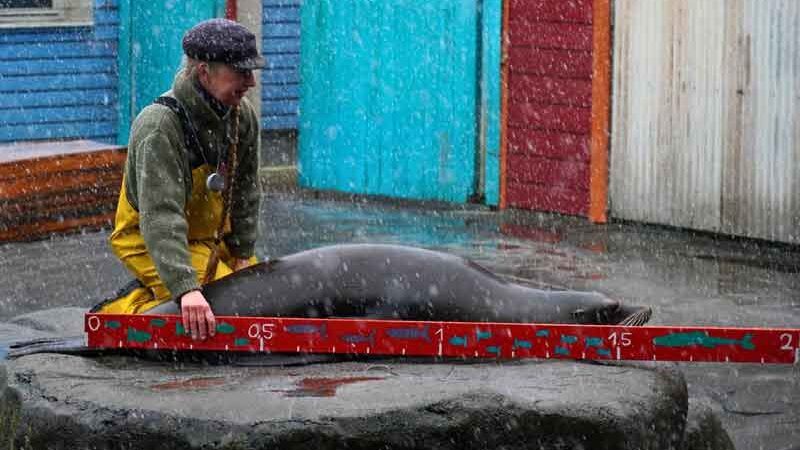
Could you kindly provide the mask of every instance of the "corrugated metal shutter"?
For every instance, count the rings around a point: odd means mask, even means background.
[[[800,3],[793,0],[760,1],[756,0],[710,1],[673,0],[666,2],[643,0],[624,0],[616,2],[615,33],[615,72],[611,180],[611,210],[614,217],[790,242],[800,242],[800,100],[797,95],[800,90]]]

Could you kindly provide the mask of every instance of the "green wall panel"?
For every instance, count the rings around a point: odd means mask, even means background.
[[[127,144],[130,124],[137,114],[157,97],[171,87],[174,75],[180,65],[183,54],[181,45],[182,37],[186,30],[203,20],[224,15],[224,0],[172,0],[156,1],[120,0],[120,41],[118,58],[120,74],[119,128],[118,139],[119,144]]]

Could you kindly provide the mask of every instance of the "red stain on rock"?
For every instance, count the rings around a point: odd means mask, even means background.
[[[198,378],[193,378],[162,383],[151,385],[150,388],[157,391],[166,390],[187,390],[204,389],[217,386],[224,385],[226,382],[225,378],[221,377],[202,377]]]
[[[336,389],[342,385],[355,383],[365,381],[381,380],[384,378],[378,377],[352,377],[348,378],[305,378],[300,381],[296,390],[287,392],[287,396],[294,397],[332,397],[336,395]]]
[[[576,274],[575,278],[587,280],[602,280],[607,278],[604,274],[598,273],[585,273],[577,275]]]
[[[509,244],[510,243],[502,242],[498,242],[495,247],[499,250],[517,250],[523,248],[519,245]]]
[[[500,231],[502,234],[534,241],[548,243],[557,243],[563,240],[562,234],[553,229],[547,229],[522,225],[505,223],[500,225]]]
[[[537,253],[554,256],[563,257],[567,257],[567,254],[564,252],[552,249],[540,249],[542,250],[537,250]]]
[[[595,253],[602,254],[607,253],[608,249],[606,243],[602,242],[598,242],[594,243],[589,243],[579,246],[582,248]]]

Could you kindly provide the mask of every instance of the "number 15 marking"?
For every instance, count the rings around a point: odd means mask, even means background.
[[[613,346],[619,346],[626,347],[632,345],[631,338],[631,332],[622,332],[618,333],[613,331],[608,338],[611,342]]]

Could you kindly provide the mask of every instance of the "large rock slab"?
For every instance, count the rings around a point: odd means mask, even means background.
[[[57,354],[34,354],[0,363],[0,443],[15,439],[17,447],[41,449],[305,449],[309,448],[386,449],[568,449],[685,449],[688,406],[687,389],[682,375],[668,366],[590,364],[565,361],[523,361],[499,363],[495,361],[369,360],[295,366],[246,367],[178,362],[149,362],[126,356],[83,357]],[[2,331],[17,332],[24,325],[30,327],[29,335],[73,335],[83,327],[74,323],[79,311],[61,310],[24,316],[0,327],[0,343],[9,341]],[[697,446],[697,440],[724,434],[705,410],[692,436],[695,448],[721,449]]]
[[[424,364],[361,362],[322,364],[288,368],[269,368],[191,365],[187,366],[147,363],[124,357],[88,358],[40,353],[7,362],[4,396],[7,412],[18,410],[17,440],[33,444],[33,448],[75,449],[246,448],[412,448],[451,449],[521,448],[678,449],[684,434],[687,399],[685,385],[680,377],[656,370],[559,362],[541,362],[469,364],[455,363]]]

